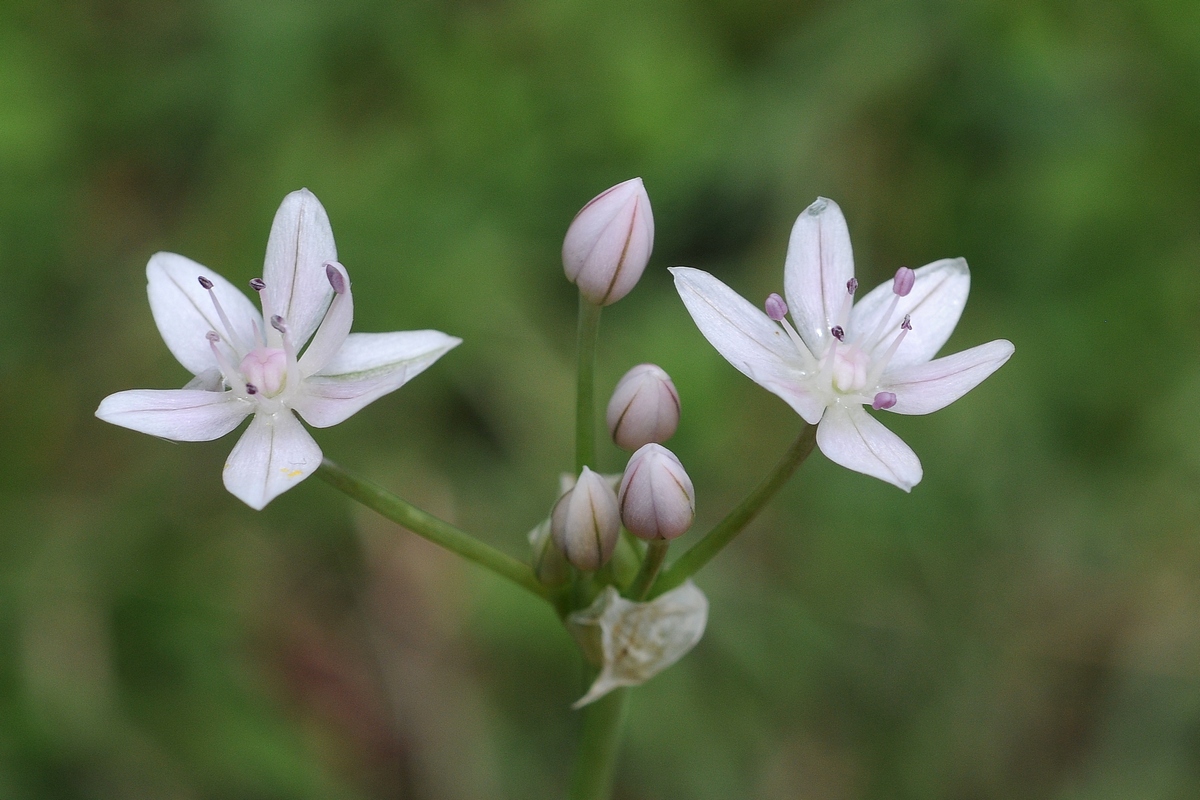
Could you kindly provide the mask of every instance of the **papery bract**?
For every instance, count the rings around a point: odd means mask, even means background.
[[[777,294],[768,299],[764,313],[710,274],[686,267],[672,268],[678,292],[703,335],[737,369],[787,402],[808,423],[817,425],[817,444],[828,458],[843,466],[885,480],[907,491],[920,481],[923,469],[912,449],[864,410],[865,405],[904,414],[926,414],[944,407],[968,392],[1008,360],[1014,351],[1012,343],[999,339],[944,358],[932,359],[948,339],[965,306],[971,277],[963,259],[942,259],[915,270],[901,268],[894,279],[879,286],[855,304],[852,299],[858,285],[853,276],[852,250],[844,217],[836,203],[821,197],[800,215],[793,228],[785,264],[785,302]],[[789,311],[795,326],[786,320]]]
[[[396,389],[460,343],[460,339],[432,330],[384,333],[350,333],[353,305],[349,276],[338,260],[326,211],[311,192],[302,190],[287,195],[276,214],[267,246],[263,277],[250,282],[263,304],[261,314],[244,294],[215,272],[178,254],[159,252],[147,263],[148,295],[153,316],[169,350],[195,377],[181,390],[128,390],[105,397],[95,413],[101,420],[179,442],[217,439],[233,430],[248,415],[254,418],[225,463],[224,480],[227,490],[257,510],[313,472],[321,463],[322,451],[294,414],[316,427],[327,427],[341,422],[372,401]]]
[[[590,660],[600,666],[601,671],[586,694],[572,705],[576,709],[593,702],[618,687],[640,685],[678,661],[700,641],[706,627],[708,608],[707,598],[690,580],[650,602],[634,602],[621,597],[614,587],[607,586],[589,608],[570,614],[566,624]]]

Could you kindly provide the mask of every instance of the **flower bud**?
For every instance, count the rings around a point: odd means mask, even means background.
[[[629,531],[645,540],[675,538],[687,531],[695,519],[695,498],[693,484],[679,460],[672,452],[658,444],[649,443],[635,452],[628,463],[619,490],[618,505],[622,522]]]
[[[562,552],[554,543],[551,536],[551,521],[548,517],[528,534],[532,552],[532,567],[538,580],[543,584],[549,586],[561,586],[570,578],[569,566]]]
[[[607,562],[612,556],[619,534],[620,523],[616,497],[612,488],[605,479],[585,466],[573,488],[559,499],[551,513],[551,528],[553,540],[571,564],[581,570],[594,571]]]
[[[652,442],[661,443],[669,439],[676,431],[680,415],[680,400],[676,389],[667,373],[654,364],[641,364],[628,371],[619,381],[608,404],[606,415],[607,426],[614,441],[621,448],[632,451]]]
[[[565,236],[562,253],[565,272],[568,279],[577,285],[581,294],[591,303],[602,306],[616,302],[628,293],[638,281],[649,259],[653,245],[654,225],[649,199],[641,179],[635,178],[612,187],[591,200],[574,218]]]

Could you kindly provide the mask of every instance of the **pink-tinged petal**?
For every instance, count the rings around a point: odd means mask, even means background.
[[[638,282],[651,255],[654,236],[653,216],[648,195],[640,178],[635,178],[612,187],[591,200],[576,216],[565,235],[562,253],[564,268],[567,278],[577,285],[585,298],[596,305],[609,305],[626,295]]]
[[[298,363],[302,375],[308,376],[318,372],[324,367],[343,345],[350,331],[353,317],[353,300],[348,273],[340,263],[330,262],[324,266],[331,286],[335,280],[342,291],[336,292],[333,300],[325,316],[308,347],[300,358]]]
[[[103,400],[95,413],[101,420],[137,431],[177,441],[207,441],[216,439],[232,431],[252,409],[252,405],[237,398],[233,393],[186,389],[167,390],[129,390],[110,395]]]
[[[287,195],[275,215],[267,246],[263,277],[265,288],[262,293],[265,315],[281,315],[288,325],[294,347],[300,348],[315,331],[334,293],[324,269],[325,263],[338,261],[330,222],[324,208],[310,191],[303,189]],[[269,328],[273,346],[278,346],[278,333]]]
[[[195,376],[217,366],[206,334],[214,330],[228,342],[231,335],[217,311],[209,292],[201,286],[198,279],[202,276],[212,283],[212,290],[234,330],[232,336],[245,344],[253,342],[255,324],[262,325],[261,316],[249,298],[217,273],[183,256],[174,253],[160,252],[152,256],[147,265],[147,292],[154,320],[168,348],[178,361]],[[236,348],[239,342],[229,342]]]
[[[274,415],[258,413],[237,443],[226,462],[224,470],[224,483],[228,491],[256,510],[260,510],[274,498],[310,475],[321,464],[322,454],[320,448],[303,426],[290,411],[285,409]]]
[[[378,398],[399,388],[460,343],[461,339],[437,331],[424,330],[419,331],[380,333],[356,333],[348,336],[343,346],[318,374],[305,379],[304,388],[292,402],[293,408],[311,425],[322,428],[339,423]]]
[[[970,275],[966,260],[956,258],[940,260],[914,270],[915,278],[912,289],[907,296],[899,298],[894,311],[880,330],[880,319],[892,306],[894,295],[891,279],[874,289],[854,306],[851,315],[851,333],[854,341],[860,342],[872,357],[884,353],[899,332],[902,319],[909,314],[912,328],[889,362],[891,368],[925,363],[934,357],[951,335],[964,309],[969,292]],[[877,330],[882,332],[875,341],[864,341],[859,337],[867,337]]]
[[[832,200],[820,198],[800,214],[793,227],[786,256],[784,288],[788,306],[798,331],[813,353],[822,355],[832,338],[830,328],[843,323],[838,318],[847,297],[847,283],[854,276],[853,257],[847,225],[839,206]]]
[[[824,455],[832,461],[847,468],[889,482],[908,492],[920,481],[923,473],[919,459],[903,441],[859,406],[847,407],[835,405],[828,409],[817,430],[817,444]]]
[[[1014,351],[1012,343],[1006,340],[996,340],[967,350],[922,364],[892,369],[885,373],[879,387],[895,393],[897,402],[890,410],[896,413],[915,415],[931,413],[949,405],[979,384],[1007,361]]]
[[[801,354],[796,345],[778,324],[772,321],[760,310],[710,274],[689,267],[675,267],[670,269],[680,296],[700,331],[719,353],[743,374],[786,401],[807,421],[814,423],[820,419],[824,404],[813,399],[805,386],[805,360],[811,360],[811,355]]]

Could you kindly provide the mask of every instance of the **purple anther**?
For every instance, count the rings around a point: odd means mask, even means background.
[[[840,342],[844,342],[845,335],[844,330],[841,326],[833,326],[830,331],[833,336]]]
[[[287,327],[284,318],[279,315],[273,315],[270,320],[270,325],[282,334],[287,334]]]
[[[211,290],[214,285],[212,281],[203,276],[198,276],[198,281],[201,286],[206,290]]]
[[[875,395],[871,406],[875,410],[884,410],[889,409],[896,405],[897,401],[897,397],[895,393],[889,392],[880,392]]]
[[[344,294],[347,289],[345,277],[341,271],[332,263],[325,263],[325,270],[327,278],[336,294]]]
[[[788,305],[778,293],[771,293],[766,300],[764,305],[767,316],[772,320],[777,322],[782,321],[788,312]]]
[[[260,292],[264,290],[266,286],[265,281],[261,278],[256,277],[250,280],[249,284],[252,289],[257,292]]]
[[[915,274],[912,269],[905,267],[900,267],[896,273],[893,282],[893,290],[895,294],[901,297],[907,296],[910,292],[915,282]]]
[[[911,316],[906,314],[900,326],[902,330],[908,331],[912,331]]]
[[[257,394],[259,390],[255,385],[250,383],[246,383],[246,391],[248,395],[253,395]]]
[[[848,294],[852,295],[856,292],[859,285],[857,279],[852,277],[847,282],[846,286]]]
[[[220,341],[220,337],[218,333],[210,330],[210,331],[206,333],[206,339],[214,344]]]

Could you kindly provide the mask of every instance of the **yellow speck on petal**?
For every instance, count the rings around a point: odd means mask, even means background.
[[[300,477],[305,473],[301,470],[287,468],[286,467],[279,469],[285,477],[294,479]]]

